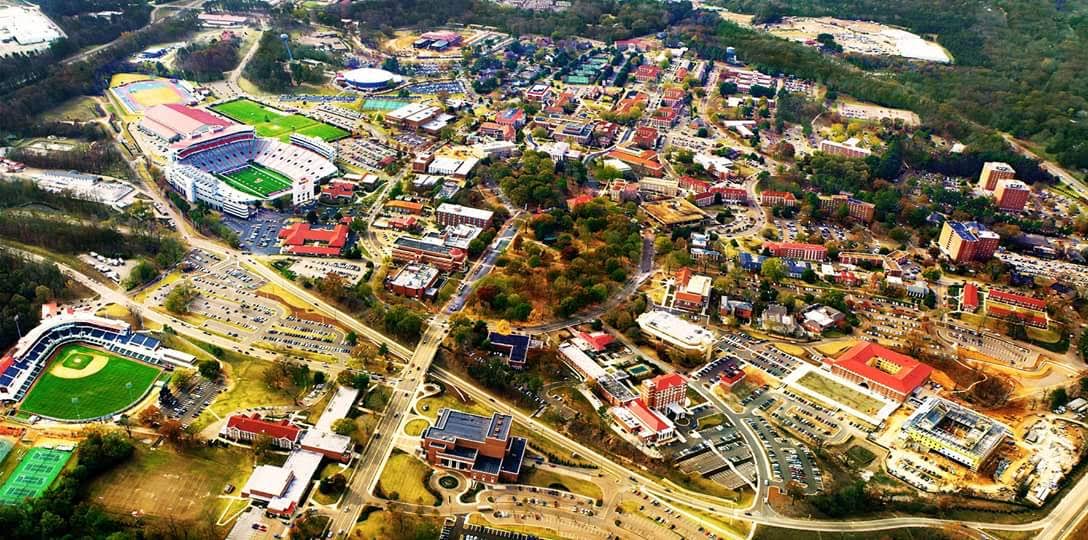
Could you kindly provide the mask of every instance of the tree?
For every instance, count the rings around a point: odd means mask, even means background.
[[[275,443],[271,436],[263,433],[260,433],[256,435],[252,441],[252,449],[256,457],[260,458],[265,456],[275,448]]]
[[[1066,405],[1069,401],[1069,396],[1065,387],[1060,387],[1051,392],[1050,397],[1050,409],[1055,410]]]
[[[176,392],[182,393],[188,390],[193,385],[196,372],[190,369],[180,368],[174,371],[169,384],[171,389],[172,389]]]
[[[154,405],[150,405],[142,410],[138,415],[137,419],[140,424],[147,426],[153,426],[161,422],[163,418],[163,415],[160,408]]]
[[[207,379],[213,381],[218,379],[221,373],[221,365],[219,361],[211,359],[203,360],[198,363],[198,370],[201,375],[202,376]]]
[[[342,473],[337,473],[321,480],[319,484],[319,489],[321,493],[329,495],[342,493],[347,488],[347,479]]]
[[[332,431],[341,435],[351,435],[357,430],[357,426],[353,419],[347,418],[341,418],[332,423]]]
[[[360,371],[344,370],[337,375],[337,383],[341,385],[363,390],[369,387],[370,378],[368,373]]]
[[[778,283],[787,276],[787,270],[784,262],[782,259],[775,257],[764,260],[761,269],[761,275],[772,283],[776,284]]]

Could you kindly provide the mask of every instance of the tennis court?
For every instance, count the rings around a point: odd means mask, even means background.
[[[37,447],[29,450],[0,489],[0,504],[16,504],[28,497],[35,498],[39,496],[50,486],[60,473],[71,457],[71,451]]]
[[[375,99],[366,99],[361,106],[360,109],[364,111],[392,111],[411,103],[410,101],[383,99],[373,98]]]
[[[228,184],[241,192],[267,199],[269,195],[290,189],[292,185],[291,179],[275,171],[251,163],[245,167],[232,172],[220,175]]]

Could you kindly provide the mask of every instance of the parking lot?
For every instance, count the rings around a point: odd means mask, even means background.
[[[338,158],[351,165],[376,172],[380,172],[383,168],[394,161],[398,155],[397,151],[374,140],[356,138],[340,139],[335,143],[338,149]]]
[[[206,408],[224,388],[221,384],[198,376],[199,381],[185,393],[170,393],[164,390],[160,397],[160,407],[164,415],[168,418],[176,419],[186,426]]]
[[[457,80],[452,81],[436,82],[423,82],[410,85],[404,88],[410,93],[416,95],[437,94],[443,92],[447,94],[465,94],[465,89],[462,83]]]
[[[295,259],[289,270],[297,275],[316,279],[323,278],[330,273],[339,275],[351,283],[355,283],[362,279],[366,272],[365,266],[360,263],[345,261],[304,258],[302,259]]]
[[[262,209],[253,217],[246,220],[223,214],[222,222],[236,232],[239,237],[241,250],[263,255],[275,254],[279,252],[278,232],[288,219],[295,217],[295,213],[279,212],[268,209]],[[300,212],[305,213],[308,209],[302,208]]]

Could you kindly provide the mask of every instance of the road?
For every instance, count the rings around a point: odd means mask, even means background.
[[[1038,160],[1041,168],[1052,175],[1059,179],[1059,181],[1065,184],[1083,199],[1088,200],[1088,188],[1085,183],[1078,179],[1072,174],[1057,164],[1047,160],[1028,148],[1022,143],[1010,134],[1004,133],[1002,135],[1006,142],[1016,151],[1022,155],[1032,159]]]
[[[153,24],[172,17],[189,10],[199,9],[203,4],[205,0],[181,0],[177,2],[160,4],[155,6],[151,12],[149,24]],[[84,60],[124,39],[128,33],[126,32],[117,38],[109,42],[95,46],[80,52],[62,61],[63,64],[70,64]]]

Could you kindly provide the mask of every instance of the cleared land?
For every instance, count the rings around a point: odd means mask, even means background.
[[[220,175],[228,184],[240,191],[266,199],[269,195],[290,189],[292,185],[291,179],[273,170],[250,163],[241,169],[225,174]]]
[[[884,404],[878,400],[870,397],[815,372],[810,372],[799,378],[797,384],[826,397],[830,400],[849,407],[864,414],[872,416],[881,410]]]
[[[331,141],[343,138],[351,135],[348,131],[310,118],[299,114],[287,113],[247,99],[241,99],[212,106],[213,110],[238,122],[254,126],[257,135],[262,137],[279,138],[285,141],[292,132],[320,138],[327,141]]]
[[[0,504],[16,504],[28,497],[35,498],[41,495],[55,480],[71,457],[71,452],[38,447],[30,449],[0,489]]]
[[[395,452],[389,459],[379,479],[379,488],[386,498],[414,504],[427,505],[433,505],[437,500],[433,494],[427,489],[425,482],[431,470],[426,463],[411,455],[401,452]]]
[[[158,376],[160,372],[158,368],[74,343],[60,348],[46,371],[32,388],[20,407],[22,411],[46,417],[68,420],[98,418],[123,410],[142,397]],[[70,373],[85,370],[94,372],[79,378],[70,378]],[[53,374],[51,367],[62,366],[66,372],[64,377]],[[91,359],[105,357],[106,363],[101,366]]]

